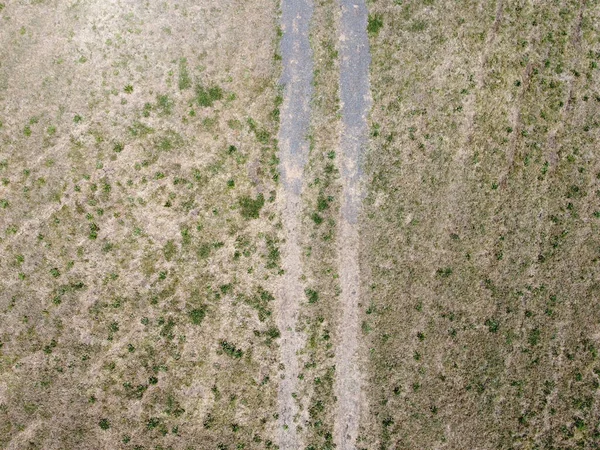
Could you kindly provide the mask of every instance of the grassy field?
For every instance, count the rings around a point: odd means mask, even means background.
[[[600,448],[598,389],[600,385],[600,314],[597,303],[600,293],[600,165],[598,161],[600,94],[599,2],[569,1],[538,2],[512,1],[477,2],[376,0],[371,2],[369,27],[373,59],[371,79],[374,100],[368,182],[370,191],[363,219],[364,285],[367,293],[363,327],[368,353],[370,412],[363,425],[361,448],[537,449]]]
[[[275,325],[272,285],[279,272],[279,219],[275,203],[277,187],[276,133],[278,124],[277,2],[259,0],[251,5],[233,1],[126,2],[122,5],[110,2],[15,1],[2,4],[0,12],[0,426],[0,447],[17,449],[180,448],[275,448],[278,329]]]
[[[302,336],[306,344],[296,355],[299,371],[293,396],[298,412],[294,420],[300,450],[332,450],[340,416],[336,414],[336,360],[344,349],[340,271],[340,207],[342,200],[340,77],[340,4],[335,0],[314,0],[310,37],[314,66],[308,162],[304,170],[300,227],[302,298],[297,299],[296,329],[279,328],[285,235],[277,140],[284,90],[278,84],[283,62],[279,52],[281,1],[273,0],[240,1],[110,2],[98,0],[0,0],[0,449],[49,449],[278,449],[278,388],[285,371],[280,356],[282,333]],[[372,56],[370,134],[364,181],[366,196],[360,222],[362,408],[358,449],[600,449],[600,311],[596,302],[600,297],[600,4],[598,0],[461,0],[370,0],[368,29]]]

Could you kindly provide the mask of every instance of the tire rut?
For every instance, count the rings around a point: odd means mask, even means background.
[[[371,103],[369,79],[370,56],[367,32],[368,13],[364,0],[341,0],[340,51],[340,92],[342,119],[342,132],[340,140],[342,186],[341,213],[338,245],[339,251],[339,262],[341,314],[338,331],[338,347],[336,351],[336,380],[335,391],[338,402],[336,414],[334,440],[338,449],[347,450],[356,448],[361,411],[362,397],[361,390],[362,378],[358,360],[359,344],[359,305],[360,295],[359,238],[358,220],[360,208],[364,194],[361,184],[363,172],[362,167],[362,158],[366,148],[368,131],[367,118]]]
[[[305,339],[303,335],[296,331],[300,302],[305,297],[301,278],[302,274],[301,255],[301,198],[304,167],[308,158],[309,148],[308,136],[310,123],[310,103],[312,95],[313,62],[309,36],[310,23],[313,9],[312,1],[307,0],[282,0],[282,12],[281,23],[283,34],[280,47],[283,67],[283,72],[280,83],[284,88],[284,97],[280,117],[279,144],[280,170],[282,185],[279,196],[285,242],[282,248],[282,260],[284,272],[279,288],[278,326],[281,331],[280,360],[283,366],[278,394],[279,422],[279,449],[284,450],[303,448],[298,435],[295,422],[298,415],[298,408],[294,395],[297,391],[299,368],[297,353],[303,348]]]

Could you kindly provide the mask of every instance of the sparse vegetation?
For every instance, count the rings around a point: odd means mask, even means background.
[[[278,449],[280,383],[294,379],[292,398],[300,413],[283,427],[295,430],[303,450],[333,449],[337,406],[340,359],[344,273],[343,208],[349,170],[364,173],[365,198],[358,222],[361,271],[358,328],[365,406],[357,449],[467,448],[590,449],[600,447],[597,395],[600,379],[597,299],[599,295],[600,167],[598,161],[599,50],[596,25],[600,20],[596,1],[544,2],[543,7],[516,1],[466,3],[447,0],[380,0],[367,2],[368,19],[362,23],[370,38],[372,98],[367,160],[356,167],[341,144],[340,57],[349,36],[341,36],[339,3],[333,0],[314,1],[310,37],[314,66],[307,145],[309,158],[303,172],[297,227],[298,248],[289,245],[285,186],[280,181],[279,120],[287,120],[279,43],[290,30],[279,25],[280,4],[263,0],[244,2],[131,2],[127,7],[106,1],[96,9],[85,2],[57,3],[48,15],[48,1],[0,2],[1,93],[5,100],[0,126],[0,448],[251,449]],[[294,327],[280,324],[290,258],[296,261]],[[291,332],[301,335],[292,365],[281,364]],[[299,367],[296,377],[285,377],[290,366]]]
[[[19,98],[20,106],[0,121],[0,318],[0,446],[77,449],[89,447],[126,448],[274,448],[278,370],[276,362],[280,332],[274,321],[274,286],[279,268],[266,268],[266,254],[277,264],[278,210],[268,199],[276,189],[270,162],[275,146],[264,149],[244,122],[251,104],[254,119],[270,137],[278,132],[271,113],[279,95],[277,67],[263,67],[258,78],[249,67],[262,67],[264,62],[254,49],[275,49],[277,12],[275,3],[227,5],[210,0],[199,10],[188,0],[173,6],[144,3],[125,10],[107,3],[99,10],[82,5],[57,4],[53,14],[48,15],[47,6],[38,1],[9,4],[2,12],[3,36],[17,42],[1,42],[2,70],[0,89],[7,98]],[[62,35],[60,54],[48,54],[48,45]],[[217,35],[207,28],[212,23],[228,23]],[[233,246],[240,237],[245,243],[236,261]],[[233,134],[228,121],[237,119],[242,133]],[[209,394],[211,402],[198,402],[197,391]],[[21,54],[27,54],[27,71],[20,70]],[[195,43],[193,47],[181,46],[181,36]],[[271,250],[266,250],[265,235],[270,237]],[[234,144],[236,149],[230,157],[226,149]],[[249,34],[247,20],[254,22]],[[171,32],[161,29],[166,22]]]
[[[240,213],[244,218],[249,219],[256,219],[259,217],[260,211],[264,205],[265,201],[263,194],[262,193],[257,195],[254,199],[248,196],[241,197],[239,201]]]
[[[214,85],[207,88],[200,84],[196,85],[196,101],[199,106],[204,107],[212,107],[215,102],[221,100],[223,97],[223,93],[222,89],[218,86]]]
[[[372,1],[368,26],[372,52],[371,80],[374,99],[366,183],[369,187],[362,225],[365,252],[364,319],[368,328],[370,419],[362,425],[363,448],[592,448],[599,444],[595,405],[581,406],[596,391],[597,339],[591,337],[600,317],[591,306],[597,287],[592,280],[598,271],[589,224],[594,222],[597,163],[594,156],[599,133],[582,129],[596,113],[590,101],[600,79],[590,64],[597,46],[590,25],[597,17],[597,6],[576,2],[547,5],[543,10],[513,1],[480,3],[475,9],[449,1],[408,2]],[[454,66],[458,71],[439,70]]]

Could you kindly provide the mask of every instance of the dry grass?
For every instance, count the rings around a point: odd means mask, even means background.
[[[278,361],[275,285],[281,272],[279,246],[283,239],[277,206],[278,57],[278,1],[179,1],[175,3],[25,0],[0,6],[0,384],[0,447],[19,449],[276,448]],[[600,102],[599,1],[526,1],[374,0],[370,4],[373,110],[361,253],[365,297],[362,328],[368,380],[359,449],[599,448],[599,328],[600,168],[597,155]],[[335,364],[339,302],[337,220],[339,215],[338,4],[332,0],[316,0],[311,38],[315,64],[311,151],[304,176],[303,271],[307,289],[297,326],[308,336],[300,361],[298,430],[308,449],[332,449]]]
[[[598,162],[599,56],[597,30],[600,8],[596,1],[523,2],[506,0],[499,8],[497,2],[389,1],[371,3],[373,114],[370,159],[370,191],[363,227],[366,290],[371,293],[363,324],[370,352],[370,398],[372,414],[363,425],[362,448],[599,448],[597,393],[600,385],[598,295],[600,166]]]
[[[276,51],[277,3],[267,0],[249,5],[235,1],[157,3],[135,2],[10,2],[0,12],[0,179],[0,448],[270,448],[274,439],[278,333],[273,318],[272,282],[278,273],[278,216],[273,202],[276,189],[277,65],[273,58]]]

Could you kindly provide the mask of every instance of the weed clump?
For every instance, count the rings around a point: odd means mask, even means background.
[[[191,79],[187,67],[187,58],[181,58],[179,62],[179,71],[178,86],[180,90],[188,89],[191,85]]]
[[[381,16],[382,15],[375,14],[377,15],[369,15],[368,18],[367,30],[369,34],[373,35],[377,35],[382,27],[383,27],[383,20]]]
[[[308,302],[311,304],[317,303],[318,299],[319,301],[319,296],[317,291],[313,290],[314,289],[307,288],[306,290],[305,288],[305,293],[308,299]]]
[[[157,98],[157,109],[159,110],[159,114],[164,116],[172,114],[172,110],[174,105],[174,101],[167,95],[163,95],[158,95]]]
[[[98,225],[95,223],[93,222],[89,224],[90,229],[89,236],[88,234],[89,239],[94,240],[97,238],[98,234],[98,232],[100,229]]]
[[[235,345],[227,341],[223,340],[222,339],[219,343],[221,348],[224,353],[231,357],[236,359],[240,359],[243,355],[243,351],[242,350],[235,347]]]
[[[255,219],[259,217],[260,211],[264,205],[265,200],[263,194],[259,194],[255,200],[248,196],[244,196],[239,200],[240,212],[243,217],[247,219]]]
[[[206,308],[207,307],[203,306],[202,307],[193,309],[188,313],[190,319],[193,325],[200,325],[204,319],[206,315]]]
[[[196,90],[196,101],[200,107],[209,107],[213,106],[214,102],[223,99],[223,93],[222,89],[218,86],[214,85],[208,88],[201,85],[197,85]]]

